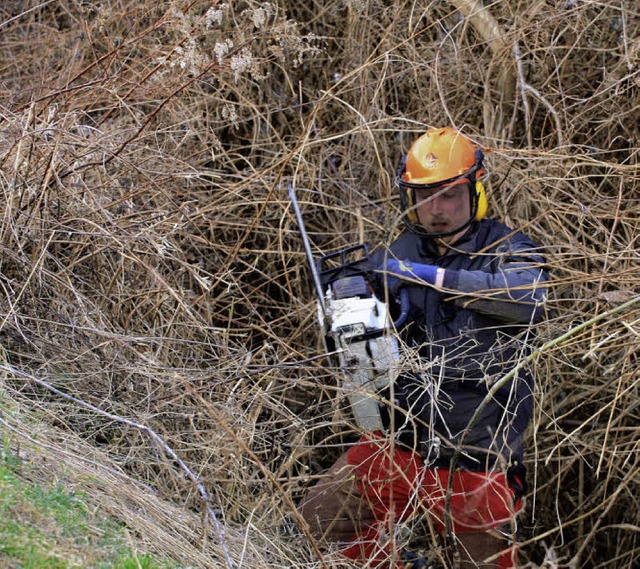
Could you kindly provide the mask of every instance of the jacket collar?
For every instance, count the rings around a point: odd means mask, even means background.
[[[421,253],[430,257],[437,257],[453,255],[474,253],[477,251],[477,247],[480,225],[478,222],[474,222],[467,230],[464,235],[447,250],[444,255],[440,255],[435,239],[427,238],[420,239]]]

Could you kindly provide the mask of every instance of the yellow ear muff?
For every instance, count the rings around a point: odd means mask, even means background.
[[[413,224],[419,224],[419,221],[417,213],[416,204],[414,198],[414,191],[408,188],[405,190],[407,198],[407,205],[406,214],[409,221]]]
[[[478,221],[482,220],[485,216],[487,211],[488,205],[484,186],[482,182],[478,180],[475,185],[477,196],[477,211],[475,216],[475,220]]]

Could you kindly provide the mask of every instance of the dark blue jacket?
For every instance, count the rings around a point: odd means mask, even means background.
[[[408,232],[395,241],[387,251],[376,251],[373,262],[382,267],[385,256],[420,263],[436,265],[445,269],[443,291],[429,286],[412,285],[408,287],[410,307],[408,320],[399,333],[408,350],[404,350],[401,363],[403,369],[390,396],[394,430],[401,433],[400,439],[418,446],[424,455],[435,434],[441,440],[442,456],[447,456],[460,441],[460,436],[495,381],[504,376],[529,354],[533,331],[531,326],[543,317],[547,275],[538,247],[525,235],[490,218],[473,225],[464,237],[443,255],[439,254],[433,242]],[[523,434],[531,418],[533,405],[533,377],[525,367],[495,395],[483,409],[481,418],[461,443],[467,456],[459,464],[483,469],[489,466],[477,463],[487,458],[492,465],[498,456],[507,461],[521,458]]]

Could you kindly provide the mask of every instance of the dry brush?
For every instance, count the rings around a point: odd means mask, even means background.
[[[296,185],[317,255],[367,240],[372,245],[389,241],[401,231],[393,181],[396,165],[413,138],[429,125],[453,124],[489,148],[491,215],[528,232],[543,246],[553,276],[548,323],[540,330],[536,419],[530,434],[529,468],[533,478],[523,528],[523,562],[546,567],[631,567],[640,556],[638,359],[640,254],[639,233],[640,16],[636,2],[400,2],[335,0],[326,3],[165,1],[161,2],[30,1],[4,3],[0,10],[0,187],[3,199],[0,241],[0,334],[4,395],[34,408],[42,418],[53,455],[66,445],[74,457],[87,453],[110,477],[111,509],[130,513],[118,496],[117,476],[145,480],[144,503],[159,515],[150,523],[131,515],[130,525],[149,546],[167,552],[178,535],[183,548],[173,553],[185,563],[203,567],[203,553],[224,567],[340,566],[334,554],[320,554],[297,520],[294,503],[354,433],[347,414],[341,411],[335,372],[320,354],[312,289],[285,186]],[[169,523],[151,494],[184,513],[183,524]],[[2,424],[15,440],[30,429],[8,413]],[[78,473],[84,462],[74,459],[67,466]]]

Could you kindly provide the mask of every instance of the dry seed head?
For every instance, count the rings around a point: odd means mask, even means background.
[[[223,58],[229,51],[233,47],[233,43],[231,39],[227,38],[224,42],[219,42],[215,44],[214,48],[214,52],[217,58],[218,64],[222,65]]]
[[[244,47],[240,53],[232,57],[230,64],[231,69],[234,73],[235,82],[237,83],[242,73],[246,72],[250,72],[252,77],[255,79],[264,79],[264,76],[260,76],[258,62],[253,55],[250,48]]]
[[[233,105],[229,104],[225,104],[225,105],[222,109],[221,114],[223,119],[228,120],[233,123],[235,128],[237,129],[239,128],[237,124],[239,118],[236,109]]]
[[[208,56],[201,51],[197,44],[196,40],[190,36],[185,43],[185,47],[179,46],[175,47],[175,52],[182,57],[177,60],[177,62],[171,62],[170,66],[173,67],[177,64],[181,68],[187,70],[192,74],[197,74],[209,65],[210,62]]]
[[[250,16],[255,27],[258,29],[262,28],[266,23],[269,17],[275,14],[275,10],[273,5],[269,3],[265,3],[263,6],[254,10],[247,10],[245,13]]]
[[[222,4],[216,8],[212,7],[206,12],[205,17],[206,28],[209,29],[215,24],[219,26],[221,25],[224,17],[225,11],[229,8],[228,4]]]

